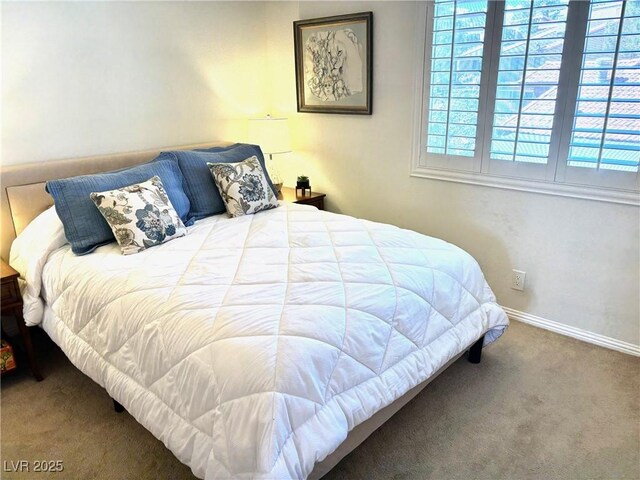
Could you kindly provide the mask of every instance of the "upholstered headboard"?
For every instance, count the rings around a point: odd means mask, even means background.
[[[53,204],[53,200],[44,189],[46,181],[54,179],[103,172],[143,163],[152,160],[162,151],[173,150],[184,150],[229,145],[231,142],[216,142],[210,143],[181,146],[173,146],[150,150],[52,161],[22,165],[5,166],[0,169],[1,195],[1,210],[0,214],[1,226],[1,257],[8,261],[11,243],[20,232],[40,213]]]

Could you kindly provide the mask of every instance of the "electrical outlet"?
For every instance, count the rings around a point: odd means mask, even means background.
[[[523,291],[525,286],[526,272],[514,269],[512,271],[512,277],[511,288],[516,290]]]

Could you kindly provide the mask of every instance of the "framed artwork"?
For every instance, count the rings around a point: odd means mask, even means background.
[[[372,56],[373,52],[372,11],[352,14],[297,21],[294,22],[294,35],[297,101],[298,112],[354,114],[372,115]]]

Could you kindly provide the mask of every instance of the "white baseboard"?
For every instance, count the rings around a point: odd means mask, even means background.
[[[510,319],[515,320],[570,337],[589,343],[636,356],[640,356],[640,345],[633,344],[571,326],[563,324],[530,314],[507,307],[502,307]]]

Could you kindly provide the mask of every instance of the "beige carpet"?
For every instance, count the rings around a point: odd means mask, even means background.
[[[640,478],[640,359],[589,345],[515,322],[502,339],[485,351],[480,366],[459,360],[331,472],[326,479],[587,479]],[[45,381],[36,384],[25,371],[3,379],[1,391],[1,461],[34,460],[63,460],[64,474],[19,474],[3,472],[1,478],[112,479],[192,479],[191,471],[128,414],[115,414],[105,391],[73,367],[44,335],[37,339]]]

